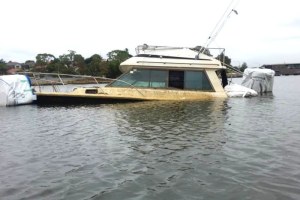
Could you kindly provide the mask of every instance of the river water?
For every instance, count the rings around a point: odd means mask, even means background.
[[[10,200],[21,199],[91,199],[179,199],[261,199],[265,200],[284,199],[300,199],[300,76],[290,76],[286,77],[275,77],[274,93],[252,98],[232,98],[224,100],[185,102],[162,102],[158,101],[108,105],[42,106],[32,105],[13,107],[0,107],[0,199]]]

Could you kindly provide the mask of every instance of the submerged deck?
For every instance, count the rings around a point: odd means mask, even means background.
[[[126,88],[101,87],[103,88],[78,88],[71,92],[37,92],[37,104],[52,103],[109,103],[137,101],[162,100],[162,101],[171,100],[200,100],[216,98],[225,98],[228,96],[222,92],[210,92],[188,91],[180,90],[152,89]]]

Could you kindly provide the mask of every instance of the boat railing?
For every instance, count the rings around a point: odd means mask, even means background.
[[[144,45],[140,45],[135,48],[137,49],[135,49],[137,54],[140,54],[141,51],[150,50],[165,50],[178,49],[182,49],[186,47],[180,47],[164,46],[158,46],[143,44]]]
[[[232,71],[240,76],[244,75],[243,74],[243,72],[238,69],[237,69],[231,65],[226,63],[225,61],[226,59],[225,52],[225,48],[205,48],[209,51],[207,52],[211,52],[211,50],[215,51],[214,50],[218,51],[217,54],[219,56],[214,57],[221,62],[222,66],[223,66],[230,70],[231,71]],[[233,78],[232,74],[230,74],[231,76],[230,78],[232,79]]]
[[[59,85],[80,84],[80,85],[85,84],[90,84],[102,86],[99,84],[106,84],[116,79],[114,79],[103,77],[98,76],[80,75],[68,74],[52,73],[32,72],[19,72],[19,74],[23,74],[29,76],[31,80],[33,86],[40,92],[42,92],[42,86],[51,86],[54,93],[55,92],[59,92]]]
[[[166,50],[185,49],[190,49],[195,51],[199,54],[195,55],[195,59],[197,59],[201,53],[212,57],[222,57],[218,55],[223,55],[222,58],[224,62],[225,56],[225,48],[211,47],[209,47],[205,48],[201,46],[191,47],[182,47],[164,46],[157,46],[144,44],[136,47],[136,49],[135,49],[137,54],[143,53],[143,52],[148,50],[153,51],[157,50],[158,51],[162,50]],[[211,52],[214,51],[213,53]],[[216,51],[216,55],[215,53]],[[221,59],[220,61],[222,61]]]
[[[30,72],[19,72],[19,74],[23,74],[29,76],[32,82],[32,84],[38,92],[43,92],[43,87],[41,86],[51,86],[53,92],[60,92],[60,88],[59,85],[61,85],[78,84],[82,85],[85,84],[93,84],[94,86],[98,86],[99,89],[104,93],[106,93],[100,88],[104,86],[100,84],[108,84],[114,81],[121,82],[126,84],[134,89],[143,96],[145,96],[133,85],[123,80],[110,78],[96,76],[82,75],[64,74],[56,73],[52,73]],[[78,79],[82,79],[83,81],[79,82],[73,80]],[[88,80],[92,80],[93,81],[88,81]],[[68,78],[65,77],[70,77]]]

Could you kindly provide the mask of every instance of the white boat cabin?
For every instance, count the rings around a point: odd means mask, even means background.
[[[221,65],[221,62],[214,58],[197,52],[188,48],[160,47],[148,47],[140,46],[137,56],[130,58],[121,64],[120,69],[124,74],[107,86],[108,87],[128,87],[160,89],[166,89],[170,90],[174,89],[210,92],[224,92],[220,81],[216,74],[217,70],[225,69],[225,67]]]

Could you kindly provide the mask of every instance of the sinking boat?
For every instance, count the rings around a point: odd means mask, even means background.
[[[137,55],[121,63],[120,68],[123,74],[119,77],[104,87],[79,87],[70,92],[36,92],[38,104],[53,103],[98,102],[99,103],[131,101],[160,100],[195,100],[200,99],[223,98],[227,97],[217,73],[222,74],[221,71],[226,69],[220,61],[211,56],[206,55],[190,48],[175,47],[155,46],[142,45],[137,47]]]

